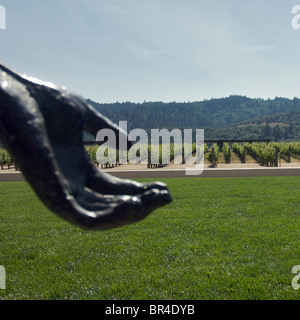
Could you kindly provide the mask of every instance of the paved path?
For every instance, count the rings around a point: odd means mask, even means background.
[[[254,177],[277,176],[300,176],[300,167],[276,167],[278,168],[262,167],[261,166],[252,168],[251,167],[225,168],[205,168],[202,174],[194,175],[186,175],[186,169],[165,169],[167,168],[136,170],[117,170],[117,168],[112,169],[104,169],[103,171],[107,172],[114,176],[122,178],[134,179],[145,178],[154,178],[152,179],[179,177],[196,177],[200,178],[215,177]],[[12,170],[5,170],[2,172],[0,172],[0,182],[11,181],[25,181],[22,173]]]

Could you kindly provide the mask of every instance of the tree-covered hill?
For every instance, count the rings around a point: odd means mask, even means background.
[[[264,125],[268,124],[272,126],[272,124],[283,126],[292,124],[295,125],[300,125],[300,111],[294,111],[290,112],[286,112],[282,113],[265,115],[247,120],[240,123],[240,125]]]
[[[151,129],[160,129],[164,128],[171,129],[175,128],[182,129],[192,128],[205,129],[205,139],[264,139],[266,138],[274,140],[300,140],[300,99],[296,98],[292,99],[283,98],[267,99],[255,99],[242,96],[230,96],[225,98],[207,100],[196,102],[184,102],[186,103],[172,102],[168,103],[158,102],[131,103],[131,102],[104,104],[97,103],[91,100],[88,100],[96,109],[116,123],[120,121],[128,121],[128,131],[137,128],[145,129],[148,133]]]
[[[231,96],[224,98],[207,100],[196,102],[184,102],[186,103],[172,102],[169,103],[157,102],[131,103],[131,102],[103,104],[88,100],[96,109],[113,121],[117,123],[121,120],[127,120],[129,129],[138,128],[148,129],[153,128],[223,128],[237,124],[245,123],[250,119],[255,119],[267,115],[273,115],[297,111],[300,113],[300,99],[275,98],[266,100],[262,99],[254,99],[243,96]]]
[[[128,121],[128,131],[137,128],[145,129],[149,134],[151,129],[160,129],[165,128],[170,130],[176,128],[183,130],[188,128],[197,129],[205,129],[205,139],[269,139],[278,141],[283,140],[296,140],[300,141],[300,99],[296,98],[292,99],[283,98],[267,99],[255,99],[237,95],[224,98],[207,100],[195,102],[183,102],[185,103],[173,102],[168,103],[160,102],[155,102],[133,103],[129,102],[104,104],[87,99],[88,102],[104,115],[117,124],[121,121]],[[91,135],[85,132],[84,135],[84,140],[89,141],[94,139]]]

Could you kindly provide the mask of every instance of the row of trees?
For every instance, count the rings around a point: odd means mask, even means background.
[[[266,139],[274,141],[300,141],[300,126],[291,124],[290,125],[282,126],[278,125],[274,126],[267,124],[265,125],[253,125],[215,129],[205,129],[205,139],[232,139],[255,140]]]
[[[13,160],[10,154],[6,149],[2,148],[0,148],[0,164],[1,170],[3,170],[5,165],[6,166],[9,168],[13,165]]]
[[[296,127],[292,124],[291,124],[287,126],[281,126],[277,125],[274,127],[272,127],[268,124],[267,123],[265,127],[263,127],[263,132],[262,137],[265,139],[273,140],[275,141],[296,139],[298,138],[299,132],[298,127]]]

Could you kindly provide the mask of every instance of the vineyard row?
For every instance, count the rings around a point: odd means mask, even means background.
[[[184,163],[189,155],[196,156],[196,144],[189,145],[187,150],[185,145],[179,145],[171,143],[168,149],[163,149],[162,145],[156,148],[151,149],[151,145],[136,145],[136,147],[131,148],[129,152],[120,152],[106,146],[90,145],[85,147],[87,153],[92,161],[103,168],[112,167],[128,162],[135,164],[138,162],[146,161],[149,168],[154,167],[159,167],[174,161],[178,161],[178,164]],[[247,154],[264,166],[274,167],[278,166],[278,159],[281,158],[288,162],[293,158],[300,159],[300,142],[254,142],[250,143],[224,143],[221,148],[216,144],[209,146],[205,142],[204,147],[204,158],[214,166],[218,165],[219,157],[219,153],[222,152],[226,163],[230,163],[231,159],[231,153],[234,152],[240,159],[242,163],[245,163]],[[3,170],[5,165],[9,167],[14,165],[13,159],[7,150],[0,148],[0,166]]]

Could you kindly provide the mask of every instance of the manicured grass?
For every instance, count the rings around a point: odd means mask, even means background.
[[[300,264],[300,177],[295,177],[266,178],[202,178],[160,179],[168,184],[174,200],[171,204],[156,211],[140,223],[105,232],[86,232],[62,220],[45,208],[25,182],[0,183],[0,264],[6,268],[6,290],[0,290],[0,299],[184,299],[300,299],[300,290],[294,290],[291,285],[293,266]]]

